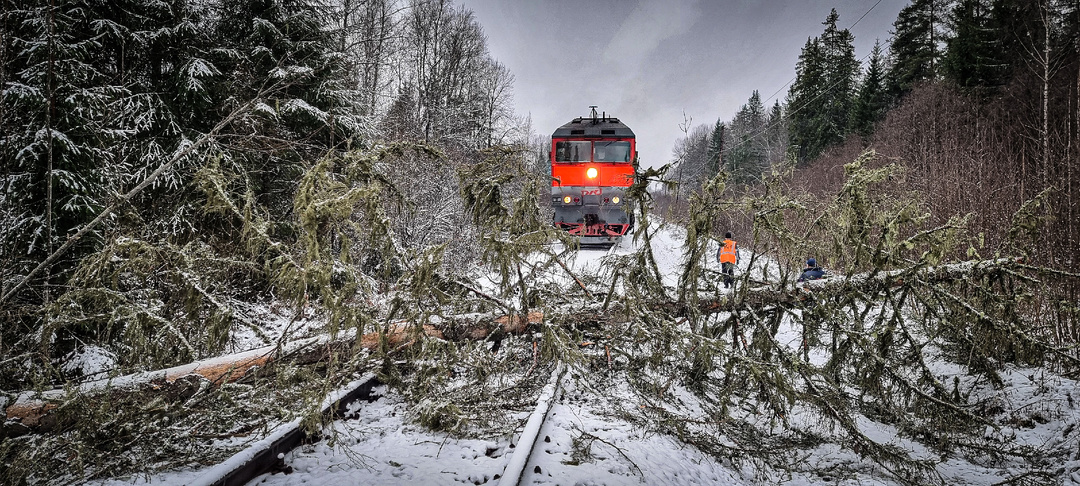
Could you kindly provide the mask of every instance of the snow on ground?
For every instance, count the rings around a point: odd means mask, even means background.
[[[794,486],[821,484],[844,485],[891,485],[877,465],[864,463],[854,451],[827,443],[800,453],[807,470],[827,471],[834,465],[861,472],[850,478],[767,470],[721,461],[671,436],[642,428],[629,419],[649,411],[624,380],[571,366],[539,432],[535,450],[524,470],[522,484],[567,485],[733,485],[782,484]],[[456,438],[416,425],[411,407],[399,394],[382,387],[378,400],[353,404],[350,418],[334,422],[326,440],[299,448],[283,457],[292,474],[264,474],[251,484],[290,485],[310,484],[425,485],[499,484],[531,410],[506,410],[518,428],[487,438]],[[1035,376],[1031,371],[1011,368],[1002,373],[1007,385],[1003,390],[988,389],[985,384],[964,381],[965,392],[998,397],[1006,418],[998,427],[987,427],[986,435],[1004,444],[1042,447],[1076,439],[1070,432],[1080,421],[1080,415],[1073,402],[1078,383],[1058,377]],[[948,484],[991,485],[1006,479],[1001,467],[962,457],[937,458],[917,443],[897,436],[895,428],[858,416],[859,428],[875,440],[911,451],[915,456],[938,461],[937,471]],[[627,240],[608,250],[586,249],[564,254],[566,266],[578,277],[603,278],[604,264],[637,250],[633,242]],[[667,226],[658,228],[652,243],[666,285],[675,286],[683,256],[681,228]],[[187,484],[206,470],[173,472],[134,482],[163,485]],[[800,330],[788,319],[779,330],[778,340],[796,350],[801,344]],[[967,380],[960,366],[942,364],[938,369],[943,383],[952,383],[953,376]],[[564,286],[574,285],[566,271],[556,266],[543,269],[547,277]],[[672,390],[686,406],[682,413],[701,415],[690,394],[676,386]],[[820,422],[811,410],[794,408],[790,419],[805,424]],[[755,275],[775,274],[775,262],[758,258]],[[750,251],[743,246],[739,273],[749,271]],[[714,241],[708,250],[709,268],[717,268]],[[822,364],[827,356],[816,350],[810,357],[814,364]],[[1075,454],[1067,467],[1080,467]],[[108,481],[103,484],[131,484],[123,481]],[[1063,481],[1080,481],[1078,474]],[[704,424],[711,417],[699,416]]]
[[[663,285],[672,289],[676,288],[685,258],[683,247],[686,235],[685,230],[678,226],[653,223],[651,228],[653,255],[663,276]],[[632,237],[626,237],[610,249],[594,248],[582,248],[575,252],[567,252],[564,263],[577,275],[605,276],[604,267],[615,258],[630,255],[640,250],[645,243],[640,240],[635,242]],[[720,266],[716,258],[720,243],[710,239],[705,252],[705,269],[720,272]],[[739,244],[739,262],[736,266],[736,277],[750,271],[751,251],[743,244]],[[767,266],[771,272],[775,272],[769,260],[759,258],[755,263],[753,274],[760,275]],[[549,272],[555,280],[568,286],[567,276],[560,269],[555,268]],[[557,254],[563,253],[562,245],[555,245],[553,251]]]
[[[577,379],[570,379],[563,387],[563,393],[551,411],[540,433],[539,450],[527,466],[524,484],[564,484],[623,485],[656,484],[709,485],[749,485],[730,469],[694,448],[671,437],[644,430],[618,417],[618,413],[633,413],[639,408],[626,389],[608,388],[602,391],[584,388]]]
[[[295,469],[292,474],[264,475],[253,483],[262,485],[341,484],[396,485],[407,484],[430,485],[497,484],[515,448],[516,435],[509,431],[504,436],[486,440],[449,438],[445,434],[431,433],[407,422],[408,405],[392,394],[361,407],[359,419],[335,423],[338,444],[332,446],[324,442],[293,452],[285,461]],[[525,468],[522,484],[609,485],[670,484],[733,485],[751,484],[739,480],[735,474],[695,449],[666,436],[649,433],[603,413],[606,401],[613,397],[600,397],[578,391],[571,379],[566,381],[542,428],[532,458]]]
[[[298,314],[292,309],[277,305],[269,305],[261,303],[251,303],[235,300],[230,305],[238,311],[236,317],[238,323],[234,326],[226,351],[230,353],[239,352],[277,343],[283,335],[294,336],[305,336],[325,324],[325,320],[316,315],[309,307]]]

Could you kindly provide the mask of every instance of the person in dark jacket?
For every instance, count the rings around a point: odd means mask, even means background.
[[[799,282],[801,282],[820,279],[824,277],[825,272],[821,267],[817,265],[816,259],[811,257],[806,262],[806,267],[798,279]]]

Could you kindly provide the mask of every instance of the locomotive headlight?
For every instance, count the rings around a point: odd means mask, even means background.
[[[572,200],[571,196],[564,196],[563,201],[564,204],[569,204],[573,201]]]
[[[590,167],[589,169],[588,167],[586,174],[589,179],[594,179],[597,177],[598,173],[597,169],[594,167]]]
[[[619,204],[620,200],[621,199],[617,196],[616,196],[611,199],[613,204]]]

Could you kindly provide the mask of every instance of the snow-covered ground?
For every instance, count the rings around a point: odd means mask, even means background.
[[[731,485],[784,484],[891,485],[877,464],[860,464],[861,458],[852,450],[828,443],[800,452],[799,462],[818,473],[781,471],[750,462],[717,459],[676,438],[643,427],[635,419],[653,412],[617,373],[597,372],[581,366],[568,369],[539,433],[535,451],[525,466],[521,484],[581,485],[637,485],[644,484]],[[253,484],[267,485],[310,484],[423,485],[500,484],[531,410],[506,410],[511,422],[519,425],[486,438],[457,438],[416,425],[411,407],[400,394],[383,387],[376,402],[352,404],[350,418],[334,422],[324,441],[299,448],[283,457],[293,472],[261,475]],[[1073,396],[1079,390],[1075,381],[1010,367],[1001,373],[1007,384],[1002,390],[983,389],[971,382],[969,392],[995,396],[1007,416],[1017,417],[1015,422],[986,428],[987,439],[1014,446],[1078,446],[1073,430],[1080,418]],[[937,463],[936,470],[946,484],[992,485],[1007,479],[1008,470],[958,457],[937,457],[915,442],[899,437],[892,426],[857,417],[862,432],[882,444],[890,444]],[[675,286],[682,261],[682,230],[666,225],[653,238],[654,253],[667,285]],[[585,249],[566,256],[565,262],[574,275],[601,278],[607,260],[635,252],[634,243],[626,241],[610,250]],[[138,484],[178,485],[191,483],[207,471],[179,471],[133,481]],[[802,337],[792,324],[783,325],[777,339],[797,350]],[[670,391],[688,414],[695,414],[695,397],[676,385]],[[789,420],[812,428],[818,419],[813,412],[795,406]],[[1076,453],[1053,484],[1080,482],[1080,476],[1068,472],[1080,466]],[[943,363],[934,365],[945,383],[964,375],[960,368]],[[548,267],[549,277],[571,283],[566,271]],[[740,272],[748,272],[749,249],[742,248]],[[843,477],[820,473],[842,465]],[[709,250],[710,265],[715,267],[715,243]],[[711,418],[703,415],[696,418],[707,428]],[[820,356],[811,355],[812,363],[825,360]],[[113,479],[104,484],[131,484]],[[759,258],[760,265],[776,265]]]
[[[333,446],[323,442],[294,453],[285,460],[294,468],[293,474],[264,475],[256,484],[358,484],[381,485],[421,484],[426,485],[497,484],[516,446],[517,432],[508,430],[505,436],[485,440],[448,438],[443,434],[433,434],[408,423],[408,405],[391,394],[363,407],[356,420],[336,422],[335,427],[340,443]],[[597,396],[594,391],[579,390],[572,376],[566,380],[540,431],[535,451],[524,469],[523,484],[592,484],[601,485],[679,484],[724,485],[748,484],[714,460],[672,438],[647,432],[607,414],[609,402],[619,396]]]

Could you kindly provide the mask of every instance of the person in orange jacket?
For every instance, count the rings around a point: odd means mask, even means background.
[[[729,288],[734,285],[734,270],[735,266],[739,261],[737,243],[733,238],[731,232],[725,232],[725,238],[717,252],[717,259],[721,264],[721,269],[724,276],[723,280],[725,288]]]

